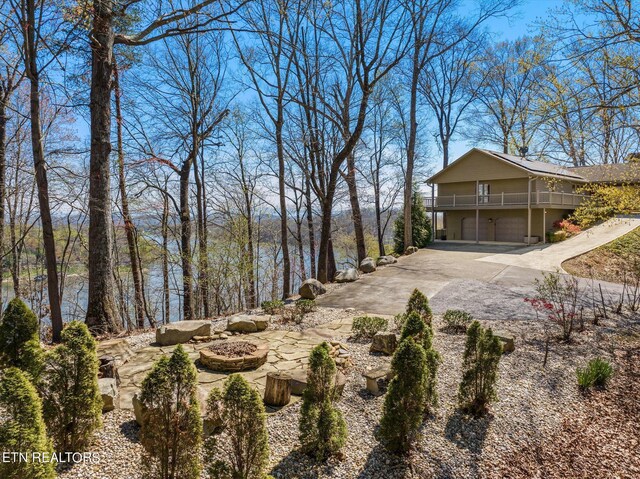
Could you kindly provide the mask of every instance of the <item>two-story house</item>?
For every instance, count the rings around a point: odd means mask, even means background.
[[[551,229],[554,222],[571,213],[585,197],[580,192],[581,187],[593,181],[588,175],[596,173],[595,167],[569,168],[516,156],[483,149],[474,148],[429,179],[427,183],[432,186],[432,195],[426,201],[434,217],[438,213],[443,214],[445,227],[440,239],[455,240],[533,243],[544,241],[545,233]]]

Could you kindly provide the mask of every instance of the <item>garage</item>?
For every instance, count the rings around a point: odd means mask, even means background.
[[[476,217],[466,217],[462,219],[462,240],[476,241],[476,233],[475,229],[476,225]],[[480,218],[478,226],[479,226],[479,234],[478,241],[489,241],[489,223],[487,218]]]
[[[501,242],[516,242],[521,243],[526,235],[526,222],[524,218],[520,217],[505,217],[496,219],[495,240]]]

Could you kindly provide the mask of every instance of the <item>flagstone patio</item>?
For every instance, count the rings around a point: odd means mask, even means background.
[[[263,394],[266,383],[267,372],[290,372],[307,368],[309,353],[316,346],[324,341],[338,340],[351,334],[352,317],[333,321],[318,327],[299,332],[273,329],[241,336],[233,336],[237,338],[244,337],[268,342],[270,349],[266,363],[257,369],[240,373]],[[154,362],[162,356],[171,353],[178,345],[162,346],[151,344],[132,353],[125,364],[121,365],[118,370],[121,382],[119,390],[119,407],[123,409],[133,409],[132,398],[140,390],[142,382],[152,367]],[[203,402],[211,390],[216,387],[221,388],[229,373],[216,372],[206,369],[196,361],[199,357],[199,351],[212,345],[215,341],[199,343],[188,343],[182,345],[191,359],[195,362],[198,372],[199,393]],[[99,355],[109,355],[113,347],[121,347],[116,343],[99,346]],[[292,396],[292,402],[299,400],[299,396]]]

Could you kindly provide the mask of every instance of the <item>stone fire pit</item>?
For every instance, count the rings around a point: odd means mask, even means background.
[[[269,346],[267,342],[247,341],[242,340],[240,341],[224,341],[213,345],[200,351],[200,361],[203,366],[214,371],[234,372],[257,368],[263,365],[266,361],[269,350]]]

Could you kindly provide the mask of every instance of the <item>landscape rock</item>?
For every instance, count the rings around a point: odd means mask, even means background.
[[[374,335],[372,343],[370,348],[370,352],[378,352],[382,353],[386,355],[392,355],[395,351],[397,347],[397,336],[393,333],[383,332],[379,332]]]
[[[512,352],[515,350],[515,340],[514,335],[508,332],[504,331],[494,331],[493,334],[496,337],[501,341],[503,348],[503,353]]]
[[[253,318],[253,321],[256,326],[257,330],[258,331],[262,331],[266,330],[269,324],[269,320],[266,316],[264,317],[257,317]]]
[[[292,395],[302,396],[307,384],[307,371],[302,369],[287,372],[291,376],[290,383]],[[338,371],[336,377],[336,391],[339,398],[342,394],[346,383],[347,378],[342,372]]]
[[[211,320],[189,320],[187,321],[181,321],[164,325],[156,330],[156,342],[160,345],[165,346],[186,343],[190,341],[194,336],[211,336],[212,332]]]
[[[358,278],[358,271],[354,268],[349,268],[347,269],[338,271],[335,277],[335,281],[338,283],[355,282]]]
[[[315,279],[311,278],[304,281],[301,285],[299,289],[299,293],[302,298],[307,299],[314,300],[318,296],[326,293],[326,289],[324,285],[319,281]]]
[[[376,264],[372,257],[367,257],[362,260],[362,261],[360,265],[360,270],[364,273],[371,273],[375,271],[376,269]]]
[[[258,328],[255,322],[250,316],[246,315],[237,315],[229,318],[227,325],[227,330],[233,332],[253,333],[258,331]]]
[[[127,362],[135,353],[126,338],[118,338],[101,341],[97,344],[96,353],[98,358],[107,357],[113,358],[115,366],[118,367]]]
[[[418,248],[414,246],[410,246],[405,249],[405,255],[409,255],[414,253],[418,251]]]
[[[99,378],[98,381],[99,390],[103,401],[102,413],[114,410],[116,406],[116,402],[118,394],[117,382],[115,378]]]
[[[100,362],[98,377],[101,378],[112,378],[116,380],[116,384],[119,385],[120,384],[120,380],[116,363],[116,359],[112,356],[102,356],[98,358]]]
[[[377,262],[377,266],[383,266],[397,263],[397,258],[391,255],[386,255],[378,258],[376,264]]]

